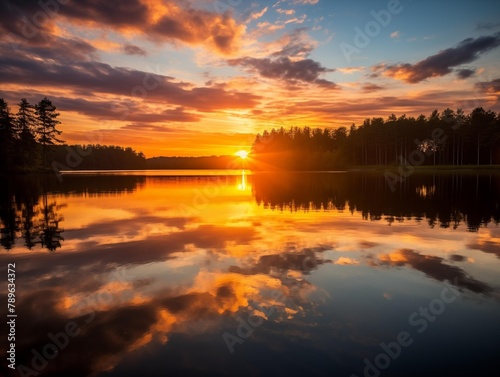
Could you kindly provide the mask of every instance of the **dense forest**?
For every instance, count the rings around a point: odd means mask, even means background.
[[[52,155],[53,161],[51,167],[60,171],[69,170],[118,170],[122,169],[133,170],[141,170],[147,168],[145,155],[141,152],[137,152],[129,147],[124,148],[119,146],[109,145],[92,145],[59,145],[52,148]]]
[[[485,165],[500,164],[500,114],[477,107],[469,114],[465,114],[461,109],[455,110],[447,109],[440,113],[436,110],[428,117],[421,115],[416,118],[404,115],[398,118],[393,114],[386,119],[380,118],[367,119],[359,126],[319,129],[293,127],[288,130],[283,128],[266,131],[256,136],[252,149],[253,169],[318,170],[342,169],[346,167],[374,165],[411,165],[415,166],[426,165]]]

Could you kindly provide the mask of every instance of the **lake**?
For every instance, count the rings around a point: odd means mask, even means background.
[[[497,369],[500,339],[500,175],[464,173],[413,174],[391,189],[381,173],[252,173],[248,171],[151,171],[147,172],[83,172],[53,176],[24,176],[9,179],[1,184],[1,268],[5,273],[10,263],[15,271],[15,308],[14,335],[16,372],[2,364],[4,374],[16,376],[367,376],[471,376]],[[8,353],[7,327],[2,327],[1,354]],[[1,285],[2,307],[6,306],[8,293],[7,276]]]

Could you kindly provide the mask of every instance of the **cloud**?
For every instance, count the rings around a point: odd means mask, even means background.
[[[460,70],[456,70],[456,71],[458,78],[463,79],[465,79],[470,77],[475,74],[475,70],[467,69],[458,69]]]
[[[250,19],[251,20],[256,20],[260,18],[267,12],[268,8],[269,7],[266,7],[259,12],[255,12],[251,14]]]
[[[318,0],[294,0],[293,3],[295,5],[314,5],[318,3],[320,1]]]
[[[320,86],[332,88],[337,88],[336,84],[330,81],[318,78],[320,75],[334,70],[323,67],[321,64],[311,59],[305,59],[297,61],[293,61],[286,57],[282,57],[275,59],[265,58],[261,59],[257,58],[246,57],[242,58],[227,60],[232,67],[238,65],[249,68],[250,70],[258,72],[263,77],[273,79],[281,80],[294,85],[300,83],[316,84]]]
[[[366,68],[364,67],[345,67],[343,68],[337,68],[337,72],[338,71],[345,74],[351,74],[363,71]]]
[[[179,42],[191,45],[202,45],[210,47],[213,51],[223,55],[230,54],[238,50],[240,39],[245,30],[244,25],[240,25],[227,13],[222,14],[192,7],[189,3],[182,0],[171,1],[158,4],[153,2],[136,0],[126,1],[112,0],[104,2],[92,0],[84,0],[58,4],[57,11],[47,15],[36,2],[20,1],[15,3],[9,2],[2,6],[2,15],[0,15],[0,28],[22,41],[31,44],[46,44],[53,36],[58,21],[68,21],[91,28],[106,28],[143,36],[157,42]],[[45,14],[38,23],[36,14]]]
[[[385,75],[397,79],[402,80],[408,83],[418,83],[428,78],[444,76],[452,72],[452,68],[475,61],[481,57],[481,55],[499,46],[500,46],[500,33],[492,35],[479,37],[475,39],[471,38],[466,39],[461,42],[455,47],[440,51],[440,52],[414,64],[407,63],[374,67],[375,71],[382,69]]]
[[[337,261],[334,262],[334,264],[339,265],[358,265],[359,263],[360,262],[356,260],[351,258],[345,257],[339,257]]]
[[[369,83],[364,83],[362,87],[362,91],[365,93],[370,93],[382,90],[385,88],[383,87],[375,84]]]
[[[76,62],[72,64],[58,64],[58,62],[31,59],[15,56],[0,56],[0,82],[20,85],[57,86],[85,92],[89,95],[97,93],[104,93],[127,97],[140,100],[146,98],[151,101],[190,108],[205,112],[221,109],[252,108],[256,106],[260,97],[254,94],[219,88],[197,87],[185,82],[175,82],[173,77],[161,75],[120,67],[113,67],[104,63],[90,61]],[[132,105],[126,105],[121,115],[128,114],[132,109]]]
[[[498,78],[493,80],[484,82],[480,82],[475,84],[476,88],[477,88],[487,94],[491,95],[496,96],[497,100],[500,100],[500,78]]]
[[[145,50],[137,46],[129,44],[125,44],[123,47],[123,52],[128,55],[135,55],[142,56],[146,56],[147,54]]]
[[[277,23],[273,24],[267,21],[257,23],[257,27],[259,31],[263,34],[269,34],[278,30],[284,29],[286,25]]]
[[[316,43],[309,38],[307,34],[307,28],[298,28],[280,38],[279,40],[274,43],[278,44],[281,47],[280,50],[274,52],[269,56],[274,57],[304,58],[309,56],[316,46]]]
[[[295,10],[291,9],[283,9],[280,8],[276,9],[276,12],[281,14],[290,15],[294,14],[295,12]]]
[[[400,31],[395,31],[391,33],[390,36],[392,39],[396,39],[400,37],[401,33],[400,35]]]
[[[12,43],[0,43],[0,55],[12,57],[17,56],[23,57],[27,60],[34,58],[38,60],[56,60],[62,63],[67,64],[73,61],[88,61],[97,59],[97,49],[89,43],[79,38],[66,38],[48,35],[36,43],[15,43],[11,40]]]

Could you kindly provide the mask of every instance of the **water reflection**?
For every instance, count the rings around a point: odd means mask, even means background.
[[[1,245],[8,250],[13,249],[17,239],[22,238],[26,247],[31,250],[37,245],[52,251],[61,247],[61,243],[64,239],[62,234],[65,230],[59,227],[64,218],[58,214],[58,210],[62,208],[67,204],[58,205],[55,198],[71,196],[108,196],[128,192],[132,192],[144,184],[144,177],[109,176],[105,179],[94,176],[78,176],[67,179],[60,183],[54,176],[23,176],[8,180],[0,189],[0,219]]]
[[[267,208],[292,211],[341,210],[348,209],[351,213],[359,212],[364,219],[402,222],[406,219],[426,220],[431,227],[437,224],[442,228],[457,227],[464,221],[472,232],[491,222],[497,224],[500,220],[500,176],[489,174],[462,174],[444,173],[439,175],[433,174],[415,174],[405,180],[394,192],[390,190],[382,174],[346,174],[274,173],[272,174],[258,174],[251,177],[256,201]]]
[[[18,291],[16,309],[23,314],[17,327],[17,362],[43,375],[60,376],[201,375],[363,375],[363,360],[380,353],[379,343],[391,341],[400,330],[410,330],[407,317],[439,296],[443,287],[451,286],[462,295],[418,340],[410,349],[384,375],[420,375],[432,367],[451,373],[465,371],[470,374],[494,365],[500,330],[497,325],[499,311],[500,229],[498,225],[499,177],[479,176],[447,177],[413,176],[394,193],[384,187],[383,177],[354,174],[242,175],[197,177],[87,176],[65,177],[63,182],[26,177],[1,188],[2,245],[10,250],[0,255],[1,264],[16,263]],[[33,369],[33,350],[43,353],[44,346],[54,341],[47,334],[61,334],[69,322],[74,322],[78,333],[41,370]],[[223,334],[238,337],[231,354]],[[447,347],[446,355],[435,349]]]

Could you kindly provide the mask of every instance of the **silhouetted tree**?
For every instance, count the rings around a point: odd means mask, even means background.
[[[46,97],[35,106],[38,123],[37,124],[37,135],[38,141],[42,146],[42,156],[43,166],[47,167],[46,155],[47,153],[47,147],[52,145],[64,143],[56,137],[62,133],[62,132],[56,128],[61,122],[56,119],[60,114],[56,112],[56,108],[49,99]]]
[[[19,156],[18,165],[22,167],[31,166],[35,166],[36,160],[37,145],[34,133],[37,128],[37,121],[35,113],[35,108],[23,97],[18,105],[19,108],[15,118],[16,129],[19,142]]]

